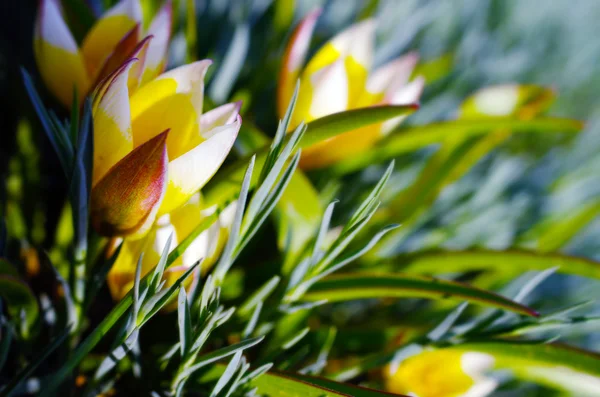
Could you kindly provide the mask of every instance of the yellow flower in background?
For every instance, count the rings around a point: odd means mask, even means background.
[[[201,198],[199,193],[194,195],[187,203],[172,212],[159,218],[148,234],[144,238],[136,240],[127,239],[123,242],[119,256],[108,274],[108,284],[112,295],[115,300],[119,300],[132,288],[134,280],[134,267],[142,253],[142,275],[146,274],[157,264],[170,236],[172,236],[171,244],[168,251],[171,251],[199,225],[205,217],[211,215],[214,209],[203,209]],[[217,260],[227,240],[237,204],[232,203],[222,211],[217,220],[209,229],[202,232],[164,274],[168,286],[178,279],[184,271],[195,264],[198,260],[202,260],[200,267],[202,272],[209,270]]]
[[[91,209],[92,224],[102,235],[139,237],[144,235],[152,225],[156,218],[169,213],[183,205],[208,182],[226,158],[237,136],[241,123],[238,113],[239,103],[225,104],[202,115],[204,84],[204,75],[211,62],[206,60],[179,67],[164,74],[134,90],[129,87],[138,60],[134,58],[128,61],[101,84],[95,94],[93,104],[94,134],[94,163],[92,180]]]
[[[154,18],[146,32],[142,31],[142,11],[139,0],[121,0],[101,17],[89,31],[79,47],[62,16],[58,0],[41,0],[35,24],[34,39],[34,55],[43,80],[50,91],[65,107],[71,107],[75,88],[80,100],[127,59],[136,55],[139,60],[136,66],[135,80],[146,82],[152,80],[165,69],[172,20],[171,5],[168,0]]]
[[[388,367],[384,369],[385,384],[388,391],[395,393],[406,394],[416,397],[484,397],[490,394],[497,386],[497,382],[492,378],[485,376],[485,372],[491,369],[494,364],[494,358],[489,355],[477,352],[467,352],[439,349],[441,350],[426,350],[401,362],[396,368]]]
[[[375,21],[367,20],[351,26],[337,35],[328,42],[303,66],[314,28],[320,13],[316,10],[303,19],[293,34],[285,53],[278,83],[278,111],[281,118],[292,95],[296,80],[300,77],[301,83],[295,112],[292,118],[291,127],[298,125],[302,121],[308,122],[335,113],[353,109],[381,105],[404,105],[416,103],[419,99],[424,86],[424,80],[421,76],[409,81],[418,59],[417,54],[407,54],[371,71],[376,27]],[[304,169],[318,168],[326,166],[368,149],[400,123],[404,117],[400,117],[381,124],[366,127],[337,136],[303,150],[301,164]]]

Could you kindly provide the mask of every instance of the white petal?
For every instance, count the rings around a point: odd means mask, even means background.
[[[133,20],[138,22],[142,22],[142,9],[139,0],[122,0],[114,6],[105,13],[102,17],[114,16],[121,15],[125,15],[129,17]]]
[[[475,379],[479,377],[480,375],[493,368],[495,362],[495,358],[488,354],[477,352],[465,352],[461,357],[461,367],[464,372],[471,377]]]
[[[200,128],[201,134],[205,139],[210,138],[207,135],[208,132],[216,127],[233,123],[238,116],[241,105],[241,101],[231,103],[227,103],[209,111],[201,116]]]
[[[55,0],[41,0],[40,7],[35,32],[36,37],[45,41],[52,45],[71,53],[77,53],[78,49],[77,44],[61,14],[59,7]]]
[[[147,33],[149,35],[153,35],[153,38],[148,49],[147,58],[145,68],[153,71],[166,62],[168,46],[170,41],[172,17],[172,7],[170,2],[166,2],[164,6],[159,11],[152,22]]]
[[[111,167],[128,154],[133,148],[133,139],[131,129],[131,119],[128,90],[129,70],[136,61],[132,59],[110,76],[99,89],[98,95],[100,99],[95,100],[94,113],[94,157],[93,184],[99,181]]]
[[[486,114],[492,116],[505,116],[511,114],[514,110],[518,103],[519,97],[519,89],[517,85],[506,84],[508,85],[502,85],[490,87],[481,90],[474,95],[474,101],[480,113]]]
[[[425,83],[423,76],[419,76],[412,81],[393,94],[391,98],[390,103],[396,105],[405,105],[412,104],[418,102],[423,90]]]
[[[196,87],[196,83],[199,81],[203,81],[208,67],[212,64],[212,60],[202,60],[190,64],[181,66],[164,73],[157,77],[157,80],[172,79],[177,83],[176,93],[187,93]]]
[[[241,124],[241,119],[239,115],[235,122],[226,126],[218,127],[218,131],[213,133],[209,132],[210,138],[184,154],[171,161],[168,168],[169,182],[166,195],[159,213],[167,213],[177,208],[188,200],[191,195],[201,189],[216,172],[226,158],[234,143]]]
[[[322,69],[315,73],[310,77],[313,90],[313,94],[309,112],[312,119],[317,118],[346,110],[348,105],[348,80],[346,71],[343,60],[340,60],[327,67]]]
[[[374,19],[369,19],[351,26],[334,37],[331,41],[335,48],[344,55],[351,56],[359,63],[369,70],[371,66],[373,57],[373,49],[375,38],[375,33],[376,23]]]
[[[414,68],[418,60],[418,55],[415,53],[410,53],[401,57],[391,61],[376,69],[369,77],[367,83],[367,90],[372,93],[390,92],[394,92],[398,90],[407,83]]]

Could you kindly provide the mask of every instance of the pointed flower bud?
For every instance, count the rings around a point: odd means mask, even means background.
[[[106,236],[115,236],[138,235],[142,234],[150,228],[154,221],[166,188],[168,159],[166,147],[166,142],[168,131],[164,132],[138,147],[112,167],[108,172],[92,189],[91,202],[91,217],[94,228],[100,233]]]

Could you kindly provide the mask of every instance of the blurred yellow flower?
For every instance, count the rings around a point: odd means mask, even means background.
[[[491,369],[494,363],[494,358],[486,354],[475,352],[467,352],[439,349],[441,350],[426,350],[401,362],[396,369],[388,367],[384,370],[386,389],[391,392],[410,395],[416,397],[484,397],[490,394],[497,386],[497,382],[493,379],[484,375],[485,371]]]
[[[226,158],[235,140],[241,124],[241,119],[238,114],[240,103],[225,104],[202,115],[204,84],[204,75],[211,62],[206,60],[179,67],[163,74],[138,88],[130,83],[137,59],[129,60],[106,79],[96,90],[92,107],[94,123],[94,156],[91,199],[91,221],[100,234],[113,237],[118,236],[141,237],[149,230],[157,217],[170,213],[183,205],[208,182]]]
[[[166,2],[158,12],[147,31],[142,31],[142,11],[139,0],[121,0],[101,17],[90,30],[79,47],[62,16],[58,0],[41,0],[35,24],[34,39],[34,54],[41,75],[46,85],[53,94],[64,105],[70,108],[75,88],[80,99],[86,95],[103,79],[130,57],[137,56],[139,60],[131,80],[146,82],[151,80],[163,71],[165,67],[172,21],[170,0]]]
[[[286,49],[278,81],[278,113],[282,116],[291,97],[297,78],[301,80],[296,109],[293,116],[291,126],[296,126],[302,121],[308,122],[335,113],[357,108],[390,104],[399,105],[412,104],[418,101],[424,86],[424,79],[419,77],[409,81],[418,59],[417,55],[412,53],[396,59],[372,71],[372,62],[376,23],[372,20],[367,20],[351,26],[337,35],[324,45],[308,62],[306,67],[302,68],[320,11],[314,11],[304,18],[296,29]],[[368,149],[400,123],[404,117],[399,117],[380,124],[361,128],[332,138],[303,150],[301,166],[306,169],[323,167]]]

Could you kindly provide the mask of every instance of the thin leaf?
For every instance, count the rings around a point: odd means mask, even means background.
[[[433,123],[421,126],[405,127],[393,132],[385,139],[369,151],[339,163],[331,169],[337,175],[345,174],[359,170],[371,164],[379,163],[442,141],[451,136],[459,136],[466,137],[482,135],[501,129],[511,131],[511,133],[575,133],[583,129],[583,123],[577,120],[556,118],[546,118],[542,117],[529,120],[502,118],[471,120],[456,120]]]
[[[250,295],[244,303],[238,308],[238,313],[241,317],[245,317],[249,315],[251,310],[257,305],[265,301],[275,289],[279,283],[281,279],[279,276],[276,275],[271,278],[262,286]]]
[[[399,395],[375,390],[336,382],[327,379],[303,375],[287,372],[269,372],[252,381],[252,385],[257,387],[259,394],[283,397],[295,397],[299,396],[308,397],[378,397],[401,396]]]
[[[354,300],[358,299],[416,297],[435,299],[455,299],[464,300],[486,306],[499,308],[530,316],[538,316],[536,312],[527,307],[496,294],[457,282],[407,275],[379,273],[354,273],[348,274],[331,276],[316,283],[311,288],[303,297],[304,300],[320,300],[325,299],[331,302]]]
[[[532,251],[518,250],[507,250],[503,251],[491,250],[470,250],[466,251],[438,251],[424,252],[407,255],[401,255],[380,264],[389,263],[389,267],[395,268],[404,272],[424,274],[438,274],[486,270],[504,272],[510,275],[522,273],[524,271],[540,271],[554,267],[558,273],[578,275],[583,277],[600,279],[600,263],[589,259],[555,253],[540,253]]]
[[[184,380],[200,369],[206,366],[238,352],[245,350],[254,346],[262,341],[265,337],[257,337],[259,338],[254,338],[243,341],[236,344],[225,347],[204,355],[197,359],[194,365],[181,372],[178,378]]]
[[[191,316],[186,293],[185,288],[181,285],[178,300],[178,321],[179,331],[180,347],[181,357],[185,357],[191,345],[192,335]]]

